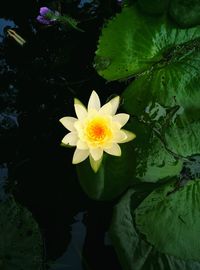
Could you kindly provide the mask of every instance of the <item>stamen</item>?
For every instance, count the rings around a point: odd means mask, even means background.
[[[89,130],[88,131],[90,137],[96,140],[100,140],[104,138],[106,134],[105,126],[102,125],[97,123],[98,124],[93,124],[91,125]]]
[[[88,124],[85,131],[86,131],[86,136],[88,141],[94,143],[96,142],[99,143],[103,142],[105,139],[110,137],[111,135],[111,131],[108,125],[107,121],[104,120],[106,119],[95,119],[88,123]]]

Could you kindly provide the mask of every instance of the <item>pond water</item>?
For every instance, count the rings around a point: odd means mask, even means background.
[[[1,82],[0,95],[0,146],[1,150],[0,169],[0,198],[3,202],[10,193],[14,196],[15,200],[29,210],[39,225],[43,241],[44,260],[43,265],[44,269],[59,270],[69,269],[74,270],[93,269],[102,269],[110,264],[110,268],[116,270],[120,268],[117,258],[106,234],[111,216],[110,212],[113,205],[109,203],[98,203],[88,198],[80,188],[77,178],[75,168],[71,163],[72,151],[67,151],[60,146],[60,142],[65,132],[58,120],[63,116],[73,114],[73,99],[77,96],[85,102],[93,89],[97,89],[104,100],[111,94],[119,92],[120,84],[112,83],[108,86],[104,80],[97,74],[93,67],[93,59],[99,33],[104,20],[121,8],[115,1],[60,1],[18,1],[14,3],[8,0],[1,8],[0,17],[0,44],[1,48],[0,57],[0,78]],[[44,26],[37,22],[36,18],[42,5],[54,8],[58,8],[80,21],[79,25],[85,32],[80,32],[74,29],[65,29],[54,26]],[[8,34],[10,28],[27,42],[22,46],[14,38]]]

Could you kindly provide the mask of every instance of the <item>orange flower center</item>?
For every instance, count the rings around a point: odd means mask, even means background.
[[[88,141],[92,143],[103,143],[106,139],[111,137],[112,133],[108,125],[108,121],[107,121],[103,118],[96,118],[92,120],[87,124],[85,131],[86,136]]]

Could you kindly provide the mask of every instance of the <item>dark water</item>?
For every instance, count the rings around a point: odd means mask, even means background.
[[[63,1],[7,1],[1,2],[0,15],[0,146],[1,151],[0,160],[0,194],[1,200],[5,199],[8,193],[12,193],[17,201],[30,210],[40,227],[44,243],[44,269],[59,270],[69,269],[76,270],[120,269],[118,261],[107,234],[114,202],[97,202],[90,199],[85,195],[80,186],[77,178],[75,168],[71,163],[73,150],[62,148],[60,143],[66,132],[58,121],[61,117],[74,114],[73,107],[73,98],[77,97],[86,103],[93,88],[98,92],[103,102],[112,94],[119,94],[125,86],[118,83],[108,83],[99,76],[93,67],[93,61],[98,39],[103,23],[121,9],[117,1]],[[40,6],[47,6],[55,9],[60,8],[63,13],[68,14],[80,21],[79,27],[85,31],[81,32],[73,29],[65,29],[55,26],[43,26],[36,21]],[[15,30],[27,42],[22,46],[6,33],[8,29]]]

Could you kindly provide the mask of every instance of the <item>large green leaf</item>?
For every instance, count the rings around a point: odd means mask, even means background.
[[[181,156],[185,157],[189,157],[196,154],[200,154],[200,139],[199,141],[200,135],[200,122],[192,122],[194,123],[189,123],[183,127],[179,127],[176,125],[171,126],[167,131],[165,134],[166,142],[169,148],[175,153]]]
[[[170,153],[161,139],[155,131],[156,127],[152,125],[148,125],[140,123],[135,120],[129,124],[132,125],[137,136],[134,143],[132,158],[132,166],[135,166],[135,173],[134,178],[135,178],[141,181],[150,182],[165,181],[169,179],[174,176],[178,175],[180,173],[182,166],[182,161],[174,156]]]
[[[150,122],[150,124],[143,124],[139,123],[135,120],[129,124],[134,127],[134,131],[137,135],[133,149],[132,165],[136,167],[134,178],[147,182],[165,181],[175,176],[179,175],[183,167],[184,162],[189,157],[200,153],[200,143],[199,139],[200,135],[200,122],[188,123],[190,124],[180,127],[175,123],[170,123],[163,125],[167,123],[162,122],[158,126],[158,121],[154,122]],[[155,119],[158,119],[158,115],[154,114]]]
[[[157,63],[161,63],[161,67],[168,65],[173,55],[171,52],[178,50],[178,55],[183,54],[188,54],[189,48],[185,49],[180,53],[178,45],[181,45],[190,41],[200,37],[200,27],[185,29],[177,28],[169,23],[164,16],[160,17],[155,17],[144,15],[138,11],[136,5],[123,8],[122,12],[108,22],[103,29],[99,42],[98,48],[96,52],[95,66],[99,74],[108,80],[115,80],[129,77],[150,69]],[[183,60],[184,56],[181,56],[179,63]],[[188,69],[187,64],[185,64],[185,68]]]
[[[114,198],[124,192],[131,183],[133,179],[135,168],[132,163],[133,163],[133,158],[134,150],[133,152],[134,145],[134,141],[121,146],[122,150],[122,157],[116,157],[108,155],[105,155],[103,162],[100,168],[97,173],[94,173],[90,165],[88,160],[78,165],[77,168],[80,183],[83,189],[90,198],[98,200],[109,200]]]
[[[165,181],[170,179],[170,178],[179,174],[182,168],[182,160],[178,159],[171,154],[167,150],[160,140],[160,139],[152,134],[151,138],[149,140],[148,144],[140,149],[136,148],[136,153],[138,152],[136,164],[137,164],[136,169],[136,178],[146,182],[152,182]]]
[[[186,27],[190,27],[195,25],[200,24],[200,15],[199,17],[200,11],[200,1],[198,0],[171,0],[170,7],[169,11],[173,19],[181,26]]]
[[[124,270],[190,270],[200,270],[200,263],[192,261],[187,261],[181,260],[169,255],[160,253],[151,245],[146,242],[141,236],[138,232],[135,227],[134,214],[135,209],[140,201],[143,200],[145,193],[141,195],[134,190],[135,189],[130,189],[122,198],[119,203],[115,207],[111,224],[110,229],[110,233],[111,239],[118,256],[123,269]],[[161,233],[164,233],[163,229]]]
[[[136,210],[136,225],[138,230],[145,235],[148,242],[154,246],[160,251],[177,257],[183,259],[200,261],[200,243],[198,240],[200,236],[200,199],[199,195],[200,191],[200,182],[198,179],[190,181],[184,186],[178,189],[176,189],[174,185],[167,185],[152,192],[139,206]]]
[[[0,203],[0,269],[5,270],[40,270],[42,266],[42,243],[41,236],[38,225],[28,210],[19,205],[12,198]]]
[[[196,41],[193,45],[193,49],[188,53],[177,58],[162,67],[157,66],[150,72],[139,77],[129,85],[123,94],[124,102],[124,107],[127,112],[139,116],[143,114],[151,103],[157,103],[163,106],[178,106],[183,107],[185,114],[189,120],[199,119],[200,111],[200,79],[199,75],[200,71],[200,49],[199,47],[200,43]]]

